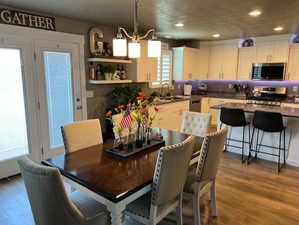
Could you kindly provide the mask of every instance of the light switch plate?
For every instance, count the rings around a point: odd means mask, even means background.
[[[92,91],[86,91],[86,97],[89,98],[93,98],[94,96],[94,92]]]
[[[233,87],[233,84],[229,84],[228,87],[230,89],[234,88]]]
[[[293,92],[297,92],[298,90],[298,86],[293,86],[292,89]]]

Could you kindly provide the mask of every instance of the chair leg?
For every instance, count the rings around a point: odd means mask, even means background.
[[[242,163],[246,162],[245,161],[244,158],[244,148],[245,142],[244,144],[245,138],[244,140],[245,136],[245,127],[241,128],[243,129],[242,136]]]
[[[183,200],[182,193],[179,198],[179,202],[176,210],[176,221],[177,225],[183,225],[183,221],[182,206],[183,208],[182,203],[182,198]]]
[[[250,164],[251,156],[252,146],[254,137],[255,129],[254,127],[252,133],[252,134],[249,147],[249,152],[248,157],[247,164]]]
[[[257,159],[258,149],[259,145],[258,141],[259,143],[259,130],[258,128],[257,133],[256,144],[255,155],[255,159]]]
[[[215,180],[214,180],[211,186],[211,191],[210,189],[211,197],[211,215],[214,217],[218,216],[217,215],[216,197],[216,187]]]
[[[193,221],[194,225],[199,225],[201,224],[200,219],[200,187],[199,187],[195,189],[195,193],[193,195]]]
[[[286,139],[285,135],[286,137],[285,131],[286,130],[282,131],[285,133],[283,133],[284,145],[283,149],[284,153],[284,167],[286,163],[286,140],[284,139]]]
[[[278,174],[280,172],[281,168],[280,163],[281,165],[280,161],[281,163],[281,140],[282,132],[280,132],[279,142],[279,146],[278,161]]]

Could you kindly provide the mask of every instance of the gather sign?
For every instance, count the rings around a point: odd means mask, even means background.
[[[0,23],[5,24],[22,26],[40,29],[50,30],[55,31],[56,29],[55,19],[54,17],[50,17],[33,14],[21,11],[14,10],[5,8],[0,8]]]

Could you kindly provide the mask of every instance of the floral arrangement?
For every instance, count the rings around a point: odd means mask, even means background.
[[[137,147],[142,147],[143,143],[148,143],[150,142],[152,126],[154,120],[159,110],[156,106],[154,106],[150,100],[146,97],[144,92],[139,92],[134,103],[129,103],[126,105],[121,105],[115,108],[114,111],[122,116],[120,122],[117,122],[112,119],[112,114],[113,114],[112,110],[108,111],[105,115],[106,119],[110,120],[113,125],[113,131],[118,137],[122,137],[124,129],[128,129],[129,133],[129,138],[134,133],[136,134],[135,141]]]

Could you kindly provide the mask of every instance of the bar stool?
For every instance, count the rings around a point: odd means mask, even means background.
[[[246,121],[245,114],[243,109],[238,109],[228,108],[222,107],[221,109],[220,116],[221,125],[220,123],[220,129],[222,128],[222,124],[224,124],[231,127],[242,127],[242,139],[241,141],[236,139],[227,138],[227,142],[225,146],[225,151],[227,146],[242,149],[242,163],[246,162],[245,161],[244,156],[244,147],[245,143],[249,144],[250,147],[250,126],[248,126],[250,123]],[[230,141],[238,142],[242,142],[242,147],[237,146],[233,145],[230,145]],[[246,125],[248,128],[248,135],[249,133],[248,139],[248,143],[245,139],[245,129]]]
[[[278,158],[278,163],[277,161],[278,168],[278,172],[280,172],[282,167],[285,165],[286,161],[286,157],[285,136],[285,128],[283,122],[283,118],[281,114],[282,113],[270,112],[260,111],[256,111],[254,112],[253,123],[253,130],[251,142],[252,144],[253,142],[254,135],[256,128],[257,130],[256,146],[255,150],[253,150],[251,145],[248,157],[248,163],[250,163],[251,157],[251,153],[255,151],[255,156],[256,160],[257,158],[258,153],[266,154],[268,155],[277,156]],[[280,134],[279,139],[279,146],[275,147],[267,145],[262,144],[263,138],[263,134],[259,144],[259,132],[260,130],[264,132],[273,133],[278,133]],[[266,152],[262,152],[260,151],[260,147],[265,147],[274,149],[278,149],[278,154],[274,154]],[[284,160],[282,166],[281,163],[281,149],[283,152],[283,158]],[[281,148],[281,144],[282,134],[283,136],[283,148]]]

